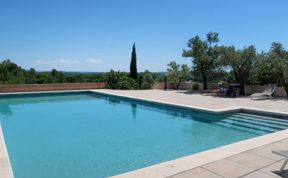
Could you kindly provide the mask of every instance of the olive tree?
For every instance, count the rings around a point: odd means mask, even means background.
[[[184,64],[180,65],[175,62],[176,61],[171,61],[168,65],[167,74],[168,80],[172,82],[177,90],[178,89],[179,89],[180,84],[185,80],[185,78],[189,76],[190,71],[188,65]]]
[[[207,83],[209,80],[209,74],[213,72],[216,68],[217,64],[217,60],[219,56],[219,49],[216,43],[219,41],[218,35],[220,35],[217,33],[211,32],[207,34],[207,39],[205,40],[201,40],[200,36],[196,36],[192,38],[188,41],[187,45],[189,49],[187,50],[183,50],[182,56],[185,57],[191,57],[195,74],[200,74],[200,78],[204,85],[204,89],[207,89]]]
[[[228,68],[232,73],[236,83],[246,84],[250,82],[249,80],[253,66],[256,60],[257,55],[255,46],[250,45],[252,46],[245,47],[242,49],[237,49],[233,46],[226,47],[222,47],[221,53],[220,56],[221,56],[220,60],[221,64]]]
[[[287,94],[288,94],[288,51],[286,50],[285,49],[281,43],[277,43],[273,42],[270,49],[267,53],[261,53],[258,57],[254,70],[256,80],[261,84],[266,84],[273,83],[284,87]]]

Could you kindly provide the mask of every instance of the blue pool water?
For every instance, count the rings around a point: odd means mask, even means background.
[[[81,93],[37,94],[0,96],[0,116],[5,139],[14,173],[16,178],[69,178],[77,178],[82,177],[86,178],[105,177],[122,173],[165,161],[170,160],[231,143],[288,128],[288,122],[282,119],[243,113],[233,113],[222,115],[214,115],[207,113],[127,99],[86,92]]]

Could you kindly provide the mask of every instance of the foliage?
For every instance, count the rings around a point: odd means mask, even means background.
[[[256,48],[253,46],[246,47],[242,49],[238,49],[238,51],[234,46],[230,46],[228,47],[222,47],[221,57],[220,64],[231,69],[231,73],[233,74],[234,80],[237,83],[246,84],[251,82],[249,81],[253,65],[255,63],[256,59]]]
[[[184,81],[187,76],[188,78],[189,72],[189,67],[185,64],[181,65],[181,66],[174,61],[171,61],[168,65],[168,70],[167,68],[168,76],[168,80],[173,82],[174,86],[175,84],[176,89],[178,89],[181,83],[182,82]]]
[[[138,76],[137,78],[137,60],[136,49],[135,44],[134,42],[132,49],[131,59],[130,66],[130,77],[135,80],[137,80]]]
[[[273,42],[271,46],[270,51],[267,53],[263,53],[259,56],[257,61],[257,65],[255,65],[254,74],[257,81],[261,84],[265,84],[274,83],[285,88],[287,94],[288,92],[288,51],[284,49],[283,45],[281,43],[277,43]]]
[[[112,70],[106,74],[107,78],[107,87],[111,89],[137,89],[138,87],[138,85],[135,80],[129,77],[127,73],[118,71],[118,73]]]
[[[0,82],[3,84],[16,84],[25,83],[25,74],[24,76],[25,71],[22,68],[15,64],[11,62],[9,61],[11,60],[4,60],[0,65]]]
[[[161,74],[155,76],[155,82],[164,82],[165,80],[166,73],[165,75],[165,73],[161,73]]]
[[[190,39],[187,44],[190,49],[188,50],[183,50],[182,56],[185,57],[191,57],[192,59],[194,71],[194,75],[200,75],[201,81],[202,81],[204,85],[204,89],[207,89],[207,83],[210,79],[209,78],[209,74],[217,68],[217,61],[219,54],[219,49],[217,45],[213,45],[219,41],[218,34],[219,33],[215,33],[211,32],[207,34],[207,40],[205,41],[201,40],[199,36],[196,36]]]
[[[234,82],[244,84],[265,84],[274,83],[285,88],[287,94],[288,92],[288,52],[281,43],[272,42],[271,49],[267,52],[257,53],[255,46],[249,46],[241,49],[237,49],[233,46],[218,46],[213,44],[219,41],[218,37],[218,33],[208,33],[206,41],[201,40],[199,36],[194,37],[188,41],[189,50],[183,50],[182,56],[187,57],[191,57],[193,63],[192,67],[193,67],[192,73],[194,81],[201,81],[204,85],[204,89],[207,89],[206,85],[208,81],[212,81],[216,82],[221,80],[230,82]]]
[[[140,89],[150,89],[152,88],[154,83],[154,79],[152,73],[151,73],[147,70],[145,70],[141,77],[141,80]]]
[[[25,83],[30,84],[37,83],[36,70],[33,68],[32,68],[25,73],[25,79],[26,77]]]
[[[70,83],[93,82],[107,82],[108,88],[115,89],[137,89],[139,88],[144,89],[148,89],[152,88],[154,81],[154,75],[147,70],[141,74],[141,85],[137,84],[138,80],[134,80],[133,78],[130,78],[129,73],[121,72],[116,72],[112,70],[110,72],[104,73],[91,74],[91,73],[86,74],[72,73],[65,73],[52,68],[51,72],[38,72],[32,68],[28,70],[24,70],[19,66],[9,60],[5,60],[0,63],[0,84],[34,84],[57,83]]]
[[[58,71],[54,69],[50,72],[38,72],[34,69],[32,68],[28,70],[25,70],[21,68],[21,67],[14,63],[9,60],[5,60],[0,63],[0,83],[3,84],[34,84],[55,83],[71,83],[92,82],[105,82],[106,77],[105,73],[91,74],[68,74]]]
[[[194,90],[199,90],[199,84],[197,83],[193,83],[192,88]]]

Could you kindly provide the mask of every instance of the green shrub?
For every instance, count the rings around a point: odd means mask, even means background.
[[[107,73],[106,77],[107,87],[111,89],[136,89],[138,88],[138,84],[137,83],[134,79],[130,78],[128,74],[124,72],[116,72],[112,70],[111,71]]]
[[[141,89],[150,89],[152,88],[154,83],[154,79],[152,73],[151,73],[147,70],[146,69],[141,77],[140,88]]]
[[[197,83],[193,83],[192,89],[195,90],[199,90],[199,84]]]
[[[120,80],[119,78],[117,89],[129,90],[130,89],[138,89],[138,85],[136,81],[133,79],[127,76],[122,76],[121,78],[120,76]]]

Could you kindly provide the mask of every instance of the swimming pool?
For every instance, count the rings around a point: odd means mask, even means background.
[[[89,92],[71,92],[69,93],[31,94],[0,96],[0,114],[3,131],[15,177],[31,178],[46,177],[70,177],[105,177],[114,175],[199,152],[254,137],[274,132],[288,128],[288,122],[283,119],[246,113],[229,113],[219,115],[187,109],[128,99]]]

